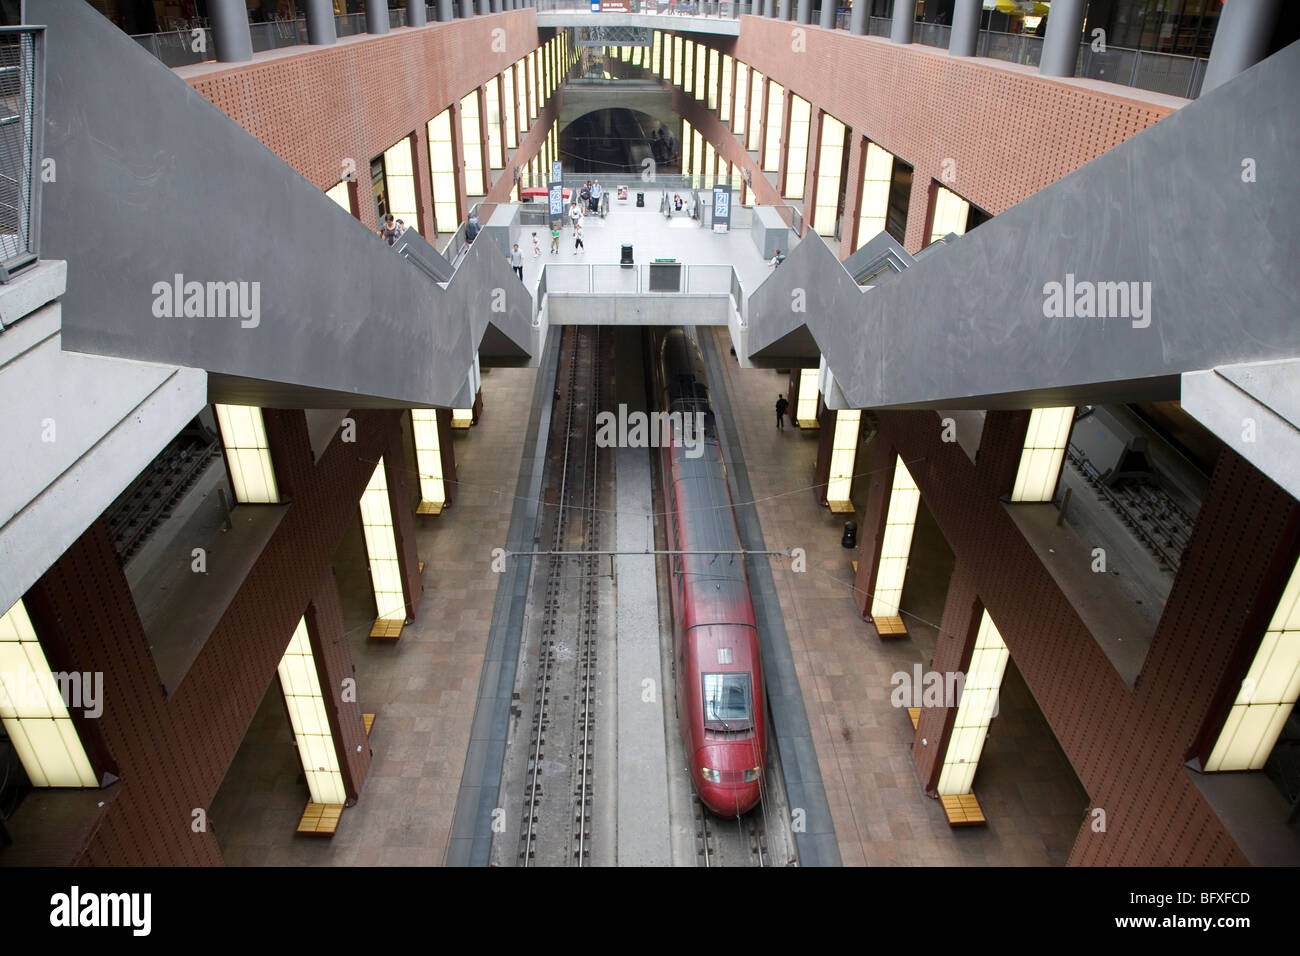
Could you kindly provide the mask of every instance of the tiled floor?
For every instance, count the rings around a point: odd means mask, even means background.
[[[891,674],[927,665],[933,652],[953,557],[923,506],[919,515],[903,606],[910,637],[884,643],[859,616],[853,600],[850,562],[857,554],[840,546],[844,516],[835,516],[816,502],[812,486],[818,433],[791,428],[776,430],[773,409],[777,395],[786,393],[787,377],[768,370],[741,370],[732,358],[723,365],[767,548],[804,547],[808,556],[808,572],[797,574],[774,562],[774,574],[843,860],[848,865],[1060,865],[1066,860],[1087,806],[1087,797],[1012,661],[1004,679],[999,715],[993,721],[973,788],[989,821],[986,827],[951,829],[938,802],[924,795],[911,755],[913,732],[905,710],[891,705]],[[853,484],[860,522],[869,478],[863,476]],[[715,330],[718,355],[727,356],[731,344],[723,331]]]
[[[425,562],[424,597],[417,619],[403,629],[400,640],[392,644],[367,640],[375,612],[359,521],[341,543],[334,565],[364,711],[377,713],[371,739],[374,757],[360,800],[345,812],[333,838],[298,836],[293,832],[309,798],[277,679],[272,684],[211,808],[211,819],[228,865],[436,865],[442,862],[465,758],[497,582],[489,567],[492,547],[504,546],[536,369],[493,369],[483,377],[484,412],[478,426],[455,436],[460,491],[453,506],[436,517],[417,517],[418,552]]]

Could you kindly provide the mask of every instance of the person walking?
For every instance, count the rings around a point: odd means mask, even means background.
[[[533,254],[534,258],[540,257],[541,253],[537,232],[532,232],[532,240]]]
[[[575,200],[571,205],[569,212],[569,216],[572,226],[577,229],[583,216],[581,209],[578,203]]]
[[[580,221],[575,222],[575,233],[574,231],[575,245],[574,254],[577,255],[580,248],[585,255],[585,247],[583,239],[583,229]]]
[[[786,411],[789,405],[784,396],[779,394],[775,406],[778,429],[783,429]]]
[[[517,243],[514,243],[511,258],[511,262],[512,268],[521,281],[523,281],[523,255]]]
[[[550,254],[558,254],[560,251],[560,241],[561,233],[559,220],[552,221]]]
[[[398,228],[393,214],[389,213],[385,217],[380,227],[379,234],[389,245],[393,245],[399,234]]]

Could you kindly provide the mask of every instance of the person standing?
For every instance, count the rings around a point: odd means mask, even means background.
[[[783,429],[786,411],[789,405],[784,396],[779,394],[775,406],[778,429]]]
[[[541,255],[539,242],[537,233],[534,231],[532,235],[533,257],[537,259]]]
[[[511,259],[512,268],[521,281],[523,281],[523,255],[517,243],[514,243]]]
[[[558,254],[560,251],[560,241],[561,233],[559,220],[552,221],[551,236],[550,254]]]
[[[572,226],[577,229],[583,216],[581,209],[578,202],[574,201],[571,205],[569,212],[569,216]]]
[[[593,212],[600,213],[601,209],[601,200],[603,192],[598,179],[593,182],[591,190],[591,207]]]
[[[580,248],[585,253],[585,247],[583,239],[583,230],[580,220],[575,223],[575,245],[574,254],[577,255]]]
[[[379,231],[379,235],[390,245],[393,245],[399,234],[394,215],[390,213],[386,215]]]

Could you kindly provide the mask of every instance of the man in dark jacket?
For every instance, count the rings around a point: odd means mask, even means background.
[[[777,427],[780,429],[784,427],[785,414],[789,404],[783,395],[779,395],[776,404]]]

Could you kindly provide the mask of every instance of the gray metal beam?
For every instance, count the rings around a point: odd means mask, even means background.
[[[407,27],[417,27],[426,25],[428,21],[427,8],[424,0],[407,0],[406,9],[407,11],[406,22]]]
[[[87,4],[33,0],[31,14],[49,27],[45,154],[75,173],[45,192],[43,253],[67,260],[72,281],[62,301],[64,349],[207,370],[214,400],[250,400],[285,407],[448,405],[489,327],[513,345],[513,353],[496,337],[493,348],[508,361],[525,363],[532,341],[532,299],[500,256],[475,248],[445,290],[391,248]]]
[[[895,0],[891,25],[890,42],[898,44],[909,44],[913,42],[916,0]]]
[[[1040,60],[1040,71],[1043,75],[1067,77],[1074,76],[1087,0],[1054,0],[1047,22],[1047,32],[1043,44]]]
[[[955,0],[949,48],[950,55],[967,57],[974,56],[976,52],[982,6],[981,0]]]
[[[1299,243],[1300,194],[1282,174],[1300,150],[1300,122],[1291,102],[1300,84],[1300,43],[1294,44],[1003,213],[863,295],[821,242],[802,242],[748,301],[751,357],[764,363],[782,358],[779,344],[807,325],[852,407],[998,408],[1176,398],[1182,373],[1234,364],[1300,357],[1299,286],[1294,260]],[[1132,298],[1123,310],[1119,282]],[[1099,317],[1100,292],[1108,317]]]
[[[1224,4],[1216,29],[1213,43],[1200,95],[1207,93],[1256,63],[1265,55],[1272,37],[1281,0],[1233,0]]]
[[[211,0],[208,10],[216,59],[220,62],[246,62],[252,59],[252,44],[245,0]]]
[[[372,2],[367,4],[365,13],[366,33],[381,35],[390,32],[390,21],[388,8],[386,3],[378,3]]]
[[[328,0],[304,0],[304,13],[309,43],[315,45],[331,45],[337,41],[337,31],[333,4]]]

